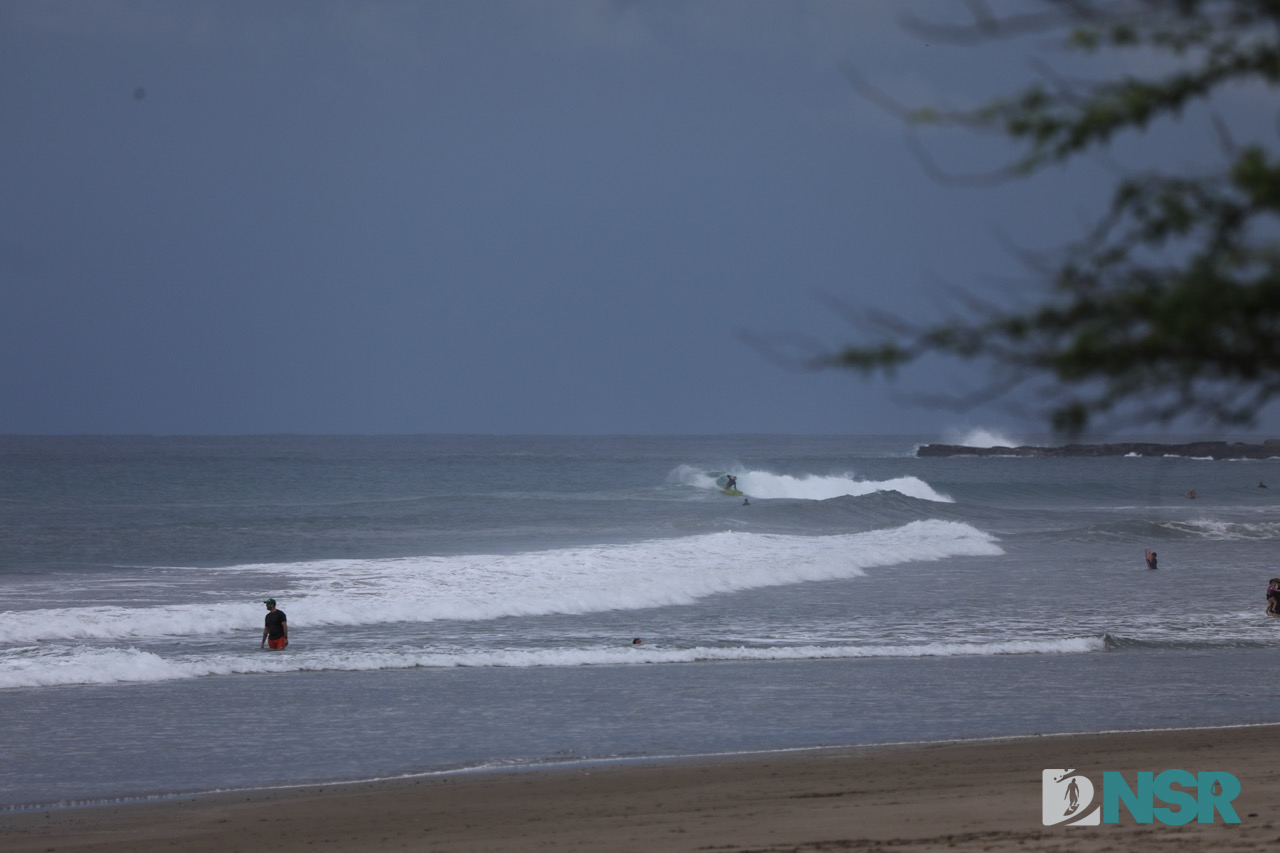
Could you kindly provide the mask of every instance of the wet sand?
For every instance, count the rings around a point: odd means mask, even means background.
[[[8,853],[88,851],[274,851],[538,851],[830,851],[834,850],[1137,851],[1272,850],[1280,843],[1280,750],[1274,749],[1280,726],[1058,736],[900,746],[830,749],[633,764],[590,765],[519,772],[457,774],[383,782],[238,792],[117,806],[0,813],[0,849]],[[1239,777],[1243,790],[1234,803],[1242,824],[1139,825],[1122,809],[1120,824],[1091,827],[1045,827],[1042,823],[1042,769],[1076,767],[1100,787],[1104,770],[1121,771],[1132,786],[1139,770],[1225,771]]]

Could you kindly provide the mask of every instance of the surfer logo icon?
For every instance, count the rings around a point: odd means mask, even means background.
[[[1042,772],[1043,824],[1047,826],[1070,825],[1100,825],[1100,807],[1094,801],[1095,790],[1091,780],[1072,769],[1047,769]]]

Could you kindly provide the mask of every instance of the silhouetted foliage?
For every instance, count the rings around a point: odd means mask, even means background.
[[[1053,282],[1047,298],[1028,310],[1007,309],[969,299],[961,316],[925,328],[882,313],[870,314],[873,341],[820,355],[817,364],[887,374],[930,353],[991,360],[998,369],[997,393],[1017,381],[1048,378],[1054,391],[1045,412],[1056,432],[1077,435],[1103,415],[1126,414],[1138,423],[1169,422],[1185,415],[1221,425],[1248,425],[1280,389],[1280,166],[1274,138],[1240,144],[1215,114],[1223,156],[1214,170],[1203,174],[1134,173],[1118,178],[1109,209],[1087,236],[1058,256],[1048,273]],[[1156,50],[1169,59],[1165,72],[1086,82],[1065,80],[1044,68],[1042,78],[1017,94],[970,112],[902,111],[913,126],[950,125],[997,132],[1016,142],[1023,152],[1001,175],[1011,179],[1106,148],[1119,132],[1145,128],[1155,119],[1179,117],[1193,102],[1206,102],[1228,85],[1252,83],[1274,88],[1280,81],[1280,0],[1132,0],[1096,3],[1047,0],[1041,13],[1000,18],[983,3],[970,1],[971,23],[947,27],[913,19],[906,25],[928,38],[977,43],[1018,34],[1058,35],[1073,52]],[[854,73],[854,82],[863,93],[890,109],[903,109]]]

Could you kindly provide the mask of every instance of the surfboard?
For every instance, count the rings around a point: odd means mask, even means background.
[[[721,490],[723,494],[734,496],[742,496],[743,493],[737,489],[728,489],[726,488]]]

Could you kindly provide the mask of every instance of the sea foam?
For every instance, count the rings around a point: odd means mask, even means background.
[[[212,571],[250,576],[268,584],[294,626],[360,626],[595,612],[687,605],[713,595],[814,581],[854,578],[873,568],[962,556],[992,556],[1004,553],[992,536],[967,524],[929,519],[893,528],[852,534],[813,536],[725,532],[618,545],[601,545],[497,555],[436,556],[235,566]],[[54,619],[45,610],[0,611],[0,645],[64,640],[126,640],[170,636],[199,638],[261,628],[261,607],[256,601],[184,602],[180,597],[161,608],[125,605],[62,608]]]

